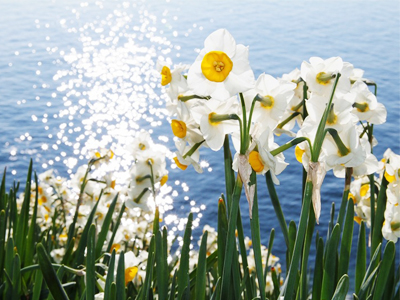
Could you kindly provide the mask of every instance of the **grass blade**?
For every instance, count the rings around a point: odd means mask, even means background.
[[[312,299],[320,299],[321,297],[321,292],[323,276],[324,256],[324,243],[322,238],[320,236],[317,241],[317,246],[315,263],[313,280]]]
[[[40,299],[41,287],[42,289],[43,276],[41,270],[37,270],[35,276],[35,281],[33,291],[32,300],[38,300]]]
[[[21,262],[18,253],[14,256],[13,262],[12,281],[12,299],[19,299],[21,294],[21,276],[20,272],[21,268]]]

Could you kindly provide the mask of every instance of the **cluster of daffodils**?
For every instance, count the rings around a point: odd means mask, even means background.
[[[310,58],[309,62],[304,61],[300,67],[278,79],[263,73],[256,79],[250,67],[248,56],[248,47],[238,44],[227,30],[221,29],[209,34],[204,43],[204,47],[192,65],[179,65],[172,69],[164,63],[159,62],[162,77],[161,82],[166,88],[168,96],[167,107],[171,114],[171,125],[177,150],[175,160],[178,167],[184,170],[191,164],[200,173],[200,147],[208,147],[216,151],[222,147],[227,134],[231,135],[236,152],[232,168],[239,173],[244,182],[249,182],[248,176],[253,170],[258,174],[264,174],[269,171],[275,184],[279,184],[278,176],[287,166],[282,151],[296,144],[295,154],[298,161],[303,164],[314,184],[313,203],[317,221],[320,213],[319,189],[327,171],[332,170],[336,177],[344,178],[347,170],[356,178],[375,173],[379,170],[379,164],[371,149],[377,143],[372,133],[373,125],[385,123],[387,113],[384,105],[378,102],[375,94],[368,87],[377,85],[363,77],[363,71],[335,56],[326,60],[316,57]],[[274,143],[274,135],[286,134],[294,138],[291,143],[281,146]],[[246,196],[251,199],[252,190],[246,191]]]
[[[400,155],[395,154],[391,149],[387,149],[381,161],[379,170],[380,176],[378,177],[374,177],[373,182],[379,189],[383,180],[387,180],[386,198],[387,198],[384,216],[384,221],[382,229],[382,234],[385,239],[395,242],[400,238],[400,159]],[[355,220],[358,224],[362,221],[366,222],[367,226],[371,227],[371,193],[370,178],[367,176],[362,176],[351,182],[350,188],[349,199],[354,201],[356,215]],[[374,210],[376,210],[377,203],[375,201],[375,206]],[[373,193],[377,194],[376,189]]]
[[[97,226],[97,231],[100,231],[106,215],[113,200],[118,196],[114,211],[113,222],[121,215],[118,229],[113,238],[113,244],[111,249],[102,249],[106,251],[115,249],[117,253],[128,248],[134,250],[136,256],[134,265],[137,267],[147,260],[146,250],[151,238],[151,229],[155,206],[159,205],[158,192],[168,179],[165,154],[162,147],[153,142],[148,132],[142,131],[129,144],[128,149],[133,158],[133,164],[127,173],[117,179],[125,178],[123,182],[117,182],[113,171],[108,171],[108,166],[115,158],[113,151],[108,149],[103,149],[94,152],[88,164],[80,167],[70,180],[55,175],[54,170],[48,170],[38,176],[38,183],[32,183],[30,197],[32,214],[37,200],[37,218],[43,232],[50,232],[53,236],[53,249],[51,254],[55,262],[60,263],[65,253],[68,236],[68,232],[73,224],[75,229],[82,230],[85,226],[92,210],[96,206],[95,215],[93,221]],[[19,196],[19,203],[23,203],[24,193]],[[128,265],[131,260],[126,258]],[[109,231],[110,239],[113,233]],[[76,245],[80,241],[76,240]],[[139,268],[139,277],[141,273]]]

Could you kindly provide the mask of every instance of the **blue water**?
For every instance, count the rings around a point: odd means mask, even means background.
[[[264,72],[277,77],[289,72],[313,56],[324,57],[339,56],[365,71],[365,77],[374,80],[378,85],[378,100],[386,106],[388,113],[387,123],[375,127],[374,131],[379,143],[373,150],[379,160],[387,147],[400,154],[400,17],[400,1],[301,1],[295,2],[243,1],[136,1],[132,2],[114,1],[67,2],[45,1],[4,1],[0,2],[0,96],[0,167],[7,167],[8,177],[23,181],[30,157],[38,173],[53,167],[65,177],[86,161],[86,155],[93,145],[104,145],[118,148],[127,136],[142,128],[153,131],[153,139],[173,149],[172,135],[163,108],[164,99],[154,67],[158,57],[169,58],[175,63],[192,63],[207,36],[213,31],[222,27],[227,28],[238,42],[250,46],[250,62],[256,76]],[[224,192],[223,153],[204,150],[201,155],[210,165],[203,175],[189,168],[184,172],[171,169],[169,183],[177,192],[172,213],[182,217],[203,204],[207,207],[195,216],[199,226],[194,232],[198,237],[204,224],[216,225],[218,196]],[[286,219],[298,221],[301,201],[301,166],[295,161],[293,153],[289,151],[284,154],[289,165],[279,178],[282,184],[277,189]],[[285,255],[284,241],[264,184],[264,178],[259,176],[259,197],[262,243],[266,245],[271,228],[277,229],[273,253],[283,259]],[[325,236],[332,202],[340,203],[343,181],[335,178],[329,172],[323,186],[321,222],[315,227]],[[243,198],[242,213],[246,233],[250,236],[247,202]],[[189,191],[182,189],[182,183],[188,184]],[[359,233],[355,223],[354,237]]]

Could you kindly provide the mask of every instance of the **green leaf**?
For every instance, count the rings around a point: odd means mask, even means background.
[[[14,233],[15,241],[15,246],[17,247],[18,251],[22,258],[24,258],[26,247],[25,248],[26,243],[28,223],[29,219],[29,212],[31,193],[31,186],[32,164],[32,160],[31,158],[28,172],[24,194],[24,198],[20,212],[20,213],[17,219],[17,228]]]
[[[268,250],[266,258],[266,263],[264,273],[264,282],[266,283],[267,274],[269,270],[269,268],[268,264],[270,255],[272,251],[275,234],[275,230],[276,229],[272,228],[270,233],[268,246]]]
[[[174,275],[173,274],[170,290],[169,300],[173,300],[175,299],[176,289],[177,270],[175,270]]]
[[[75,256],[73,264],[74,267],[77,267],[83,264],[84,260],[85,252],[86,246],[87,248],[88,235],[89,229],[92,224],[96,211],[98,205],[100,201],[97,201],[92,210],[88,218],[85,226],[79,241],[77,249],[75,252]]]
[[[357,251],[355,277],[355,294],[358,294],[365,275],[366,269],[366,240],[365,223],[361,221],[359,232]]]
[[[197,269],[196,276],[195,295],[195,299],[197,299],[201,300],[205,299],[206,287],[206,263],[207,241],[207,237],[208,233],[209,232],[205,231],[202,238],[199,252]]]
[[[104,219],[100,233],[98,234],[96,247],[95,251],[95,255],[96,259],[100,257],[101,255],[102,250],[103,246],[108,234],[113,215],[117,201],[118,197],[118,194],[116,194],[108,209],[108,211]]]
[[[332,300],[345,300],[348,291],[349,285],[349,278],[347,274],[346,274],[342,276],[337,285],[335,291],[333,295]]]
[[[156,269],[158,286],[158,290],[159,300],[166,300],[168,295],[168,276],[169,274],[167,258],[167,250],[164,246],[164,238],[166,242],[167,236],[165,235],[161,235],[160,231],[158,231],[154,234],[156,234]]]
[[[111,255],[111,257],[110,262],[109,262],[107,275],[106,280],[104,295],[104,300],[109,300],[112,298],[111,295],[111,285],[114,281],[114,272],[115,262],[116,252],[114,248]]]
[[[189,284],[188,278],[189,266],[189,260],[190,242],[192,230],[193,215],[191,212],[188,217],[188,221],[187,222],[183,240],[183,244],[181,252],[180,263],[179,269],[177,274],[178,294],[178,299],[182,299],[181,298],[185,289]]]
[[[225,258],[223,271],[222,282],[222,293],[221,298],[227,299],[228,295],[231,290],[230,284],[232,276],[232,264],[234,253],[231,249],[236,249],[236,242],[235,231],[237,223],[240,197],[243,184],[239,175],[236,181],[232,203],[232,206],[229,213],[228,226],[227,243],[224,256]]]
[[[218,273],[220,277],[222,276],[222,272],[223,268],[225,251],[228,227],[228,222],[226,212],[226,208],[224,200],[221,197],[218,202],[218,227],[217,229],[218,233],[217,237],[218,249]]]
[[[384,214],[386,207],[386,202],[387,198],[386,193],[388,183],[387,179],[383,176],[377,200],[376,199],[377,206],[375,214],[374,227],[373,229],[372,227],[371,248],[371,253],[374,253],[377,247],[382,241],[383,236],[382,235],[382,230],[384,219]]]
[[[149,290],[151,289],[151,285],[153,278],[153,268],[155,257],[155,241],[154,234],[151,239],[148,251],[148,257],[147,261],[146,270],[145,280],[140,292],[141,298],[144,299],[148,299],[149,297]]]
[[[96,247],[95,243],[96,229],[96,225],[92,224],[90,227],[88,235],[87,248],[86,271],[86,299],[94,299],[95,291],[95,282],[96,278],[95,269],[95,255],[96,255],[95,251]]]
[[[38,300],[40,299],[41,287],[42,289],[43,276],[41,270],[37,270],[35,274],[35,280],[33,289],[33,293],[32,300]]]
[[[378,300],[382,299],[383,294],[384,294],[388,279],[389,273],[393,263],[395,255],[395,251],[396,251],[394,243],[390,240],[386,245],[381,263],[381,265],[377,279],[376,285],[373,297],[373,300]]]
[[[124,255],[124,251],[121,251],[120,254],[117,269],[116,288],[116,293],[115,291],[116,299],[121,300],[125,300],[126,296],[125,289],[125,270]],[[113,295],[113,291],[111,288],[111,295]]]
[[[267,185],[272,205],[273,205],[275,211],[275,215],[276,215],[284,237],[287,248],[289,248],[290,243],[289,240],[289,232],[288,228],[283,212],[281,208],[279,199],[271,176],[270,171],[268,171],[265,175]]]
[[[323,275],[324,259],[323,261],[324,255],[324,243],[322,237],[318,238],[317,246],[315,263],[313,280],[312,299],[320,299],[321,297],[321,292]]]
[[[37,248],[37,254],[41,270],[46,283],[54,299],[60,300],[64,299],[65,300],[69,299],[58,278],[56,273],[51,264],[50,258],[47,253],[45,249],[41,243],[38,243]]]
[[[125,210],[125,204],[123,203],[119,214],[115,224],[113,228],[113,232],[111,237],[108,243],[107,251],[108,253],[112,251],[111,250],[115,236],[117,232],[119,226],[124,212]]]
[[[340,251],[338,271],[338,276],[339,278],[348,273],[348,269],[350,258],[351,250],[353,235],[354,213],[354,204],[351,199],[347,204],[347,209],[346,216],[343,228],[342,238],[341,242]]]
[[[36,188],[35,201],[34,205],[33,212],[31,219],[31,223],[28,231],[27,244],[27,248],[25,254],[24,265],[25,267],[33,264],[33,260],[35,245],[34,235],[35,235],[37,213],[38,203],[38,194],[39,196],[38,187],[38,180],[36,172],[34,173]]]
[[[155,235],[159,230],[159,210],[158,205],[155,210],[153,225],[153,234]]]
[[[214,300],[218,299],[217,297],[219,294],[220,287],[221,281],[221,277],[219,277],[215,286],[215,288],[213,293],[210,299],[210,300]],[[247,275],[248,277],[248,273],[247,271]]]
[[[13,261],[12,281],[12,299],[19,299],[21,294],[21,276],[20,272],[21,268],[21,263],[20,258],[18,254],[15,254]]]
[[[339,241],[340,237],[340,225],[336,224],[333,230],[330,238],[326,246],[327,247],[326,254],[323,276],[321,299],[331,299],[334,292],[335,283],[336,269],[336,255]]]
[[[299,225],[295,242],[293,256],[290,264],[289,271],[287,279],[287,284],[285,293],[284,300],[288,300],[293,298],[295,293],[296,282],[298,279],[298,269],[299,263],[304,241],[305,235],[311,200],[313,185],[311,181],[307,181],[304,196]]]
[[[3,269],[5,257],[5,248],[6,242],[5,244],[6,236],[6,215],[4,210],[1,210],[0,213],[0,278],[3,278],[2,273],[3,275]],[[1,296],[1,292],[0,294]]]
[[[288,250],[287,268],[289,268],[293,254],[296,238],[297,231],[296,227],[296,223],[294,221],[290,221],[289,226],[289,231],[288,229],[289,235],[289,246],[287,252]]]

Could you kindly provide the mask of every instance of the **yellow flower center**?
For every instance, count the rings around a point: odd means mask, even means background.
[[[174,135],[180,138],[184,138],[186,136],[187,132],[187,128],[185,122],[173,119],[171,123],[171,127]]]
[[[400,222],[393,221],[390,223],[392,231],[399,231],[400,229]]]
[[[316,75],[316,79],[317,83],[318,83],[322,85],[328,85],[330,82],[332,78],[332,76],[328,74],[325,73],[325,72],[321,72]]]
[[[184,165],[180,163],[177,157],[175,157],[173,158],[177,166],[182,170],[186,170],[187,166],[188,165]]]
[[[358,112],[363,112],[361,113],[369,111],[369,107],[368,103],[364,102],[365,103],[355,103],[354,106],[354,108],[355,106]]]
[[[42,205],[42,204],[47,202],[47,200],[46,196],[43,195],[42,197],[38,199],[38,204],[41,205]]]
[[[302,163],[302,157],[305,152],[306,151],[302,149],[298,146],[296,146],[295,149],[295,156],[297,160],[301,163]]]
[[[370,184],[365,184],[361,186],[360,191],[360,196],[362,197],[366,196],[366,195],[368,191],[370,186],[368,185]]]
[[[168,179],[168,175],[164,175],[161,179],[160,182],[161,186],[162,186],[166,183]]]
[[[354,221],[358,223],[360,225],[362,220],[363,219],[357,216],[355,216],[354,219]]]
[[[394,174],[392,175],[391,175],[385,171],[384,176],[389,183],[393,182],[394,180],[395,182],[395,178]]]
[[[261,107],[265,108],[266,109],[271,109],[274,105],[275,100],[274,99],[272,96],[268,95],[267,95],[265,96],[264,96],[262,101],[261,102]]]
[[[356,204],[356,200],[355,196],[351,193],[349,193],[348,198],[348,200],[352,200],[354,204]]]
[[[228,76],[232,69],[233,64],[230,58],[224,52],[220,51],[211,51],[206,54],[203,58],[201,65],[202,72],[205,77],[209,80],[215,82],[223,82]]]
[[[138,146],[140,150],[145,150],[146,148],[145,144],[141,143],[140,142]]]
[[[126,285],[133,280],[136,275],[138,271],[138,267],[134,266],[135,267],[130,267],[125,270],[125,285]]]
[[[117,181],[113,180],[110,185],[110,186],[113,190],[115,187],[116,182]]]
[[[211,112],[213,113],[210,113],[208,119],[209,119],[209,123],[212,125],[217,125],[222,121],[216,121],[214,116],[217,115],[215,112]]]
[[[170,69],[166,66],[165,65],[162,69],[161,73],[162,79],[161,77],[161,82],[162,86],[164,86],[170,83],[172,79],[171,73]]]
[[[263,171],[264,167],[264,165],[261,158],[260,154],[256,151],[252,151],[249,155],[249,162],[251,166],[255,172],[259,172]]]

